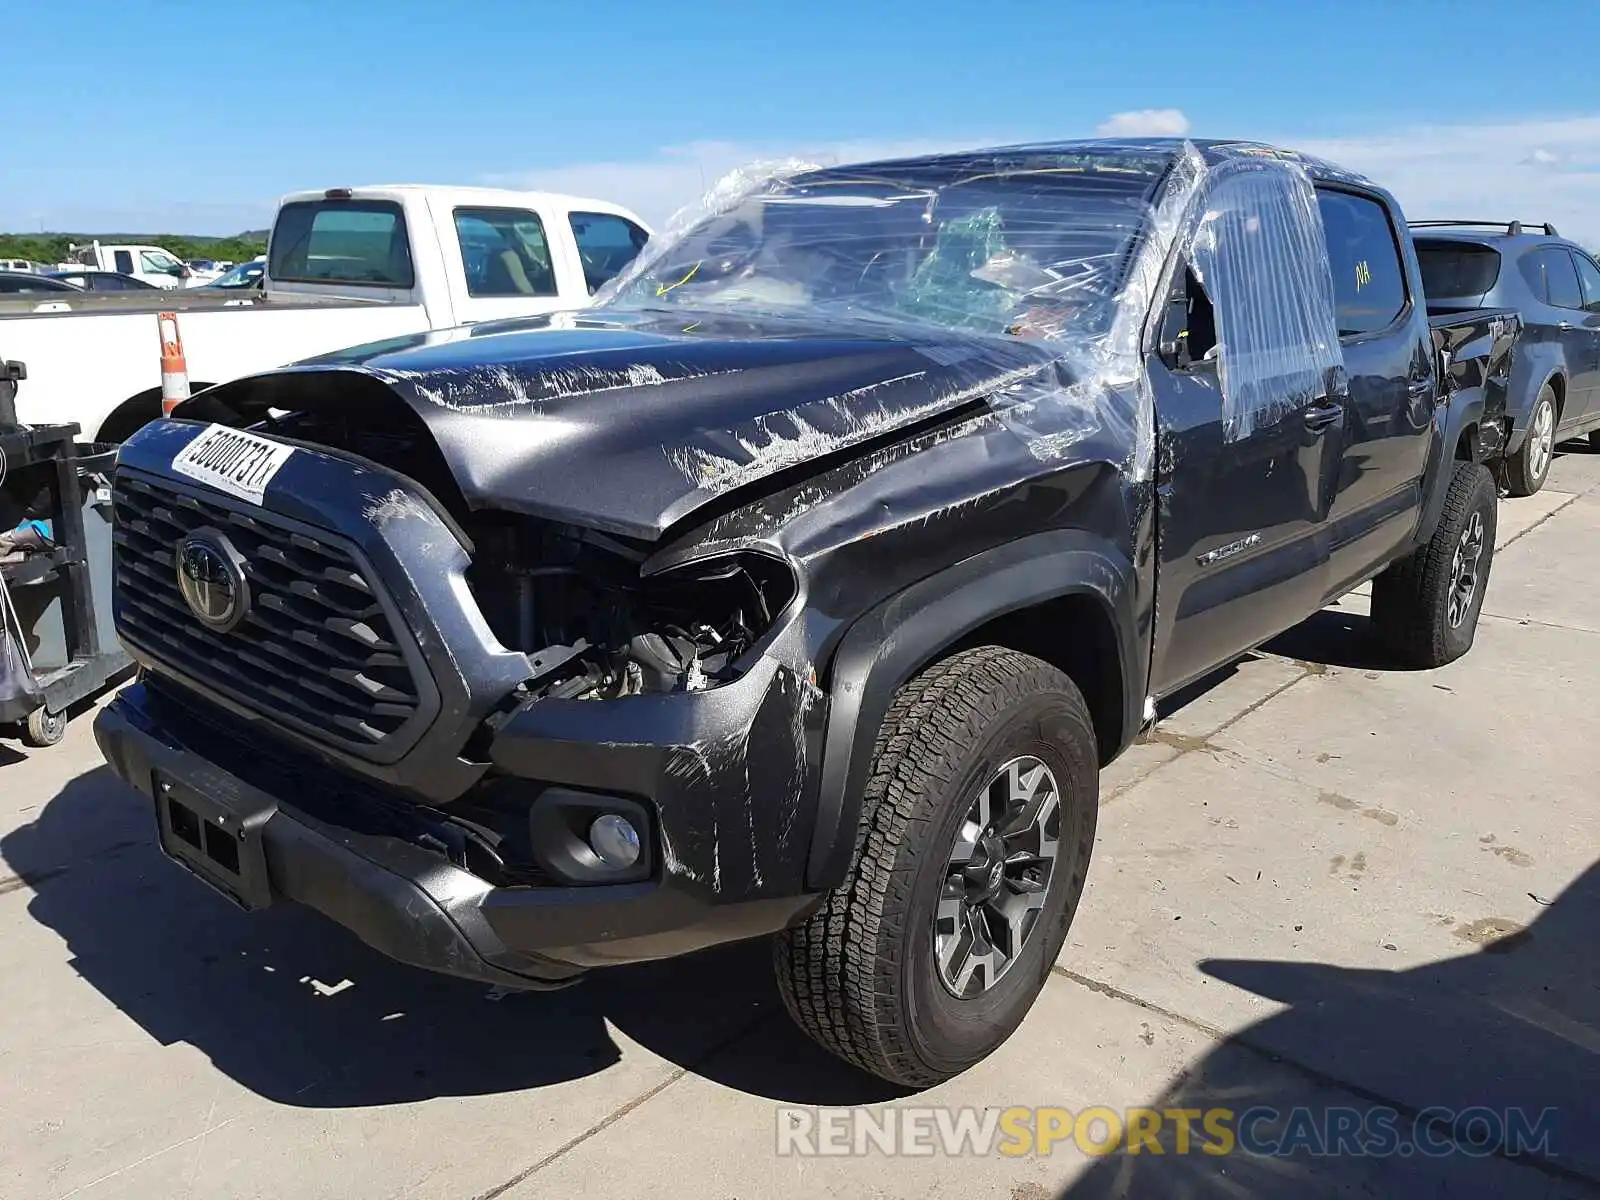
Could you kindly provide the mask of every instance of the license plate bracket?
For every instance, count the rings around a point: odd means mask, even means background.
[[[246,910],[265,908],[273,899],[262,833],[265,825],[276,810],[276,805],[252,800],[223,785],[216,787],[195,787],[157,771],[153,788],[161,851]]]

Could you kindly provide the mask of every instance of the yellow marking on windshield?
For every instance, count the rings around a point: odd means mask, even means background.
[[[658,285],[656,293],[657,298],[663,297],[672,290],[689,282],[697,273],[701,263],[697,261],[682,278],[673,283],[665,285]]]

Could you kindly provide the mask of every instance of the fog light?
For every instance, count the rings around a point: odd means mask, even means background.
[[[597,857],[607,866],[616,869],[623,869],[633,866],[639,859],[641,850],[640,837],[633,824],[619,814],[607,813],[596,818],[590,826],[588,833],[588,840]]]

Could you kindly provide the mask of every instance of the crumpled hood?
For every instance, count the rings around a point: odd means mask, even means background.
[[[650,540],[719,495],[965,406],[1011,386],[1056,372],[1056,349],[1044,344],[866,325],[831,327],[781,320],[591,312],[457,329],[342,351],[227,386],[254,386],[256,400],[287,408],[307,372],[356,372],[383,381],[419,415],[438,444],[469,506],[526,513]]]

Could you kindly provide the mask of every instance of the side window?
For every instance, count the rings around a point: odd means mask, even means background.
[[[1334,286],[1336,324],[1341,337],[1375,332],[1389,327],[1406,308],[1407,296],[1405,277],[1396,239],[1385,207],[1375,200],[1346,192],[1318,189],[1317,196],[1327,243]]]
[[[1600,313],[1600,268],[1586,255],[1574,252],[1572,257],[1577,266],[1582,290],[1585,310],[1592,313]]]
[[[536,213],[527,210],[502,208],[456,208],[453,215],[471,297],[557,296],[558,292],[552,262],[542,221]]]
[[[1541,252],[1548,288],[1548,303],[1553,306],[1568,309],[1580,310],[1584,307],[1577,271],[1573,264],[1572,256],[1563,248],[1549,248]]]
[[[571,225],[582,263],[588,290],[593,294],[632,261],[648,240],[648,235],[643,229],[622,217],[612,214],[574,212],[570,214]]]
[[[121,273],[128,274],[133,273],[134,267],[131,252],[124,250],[114,251],[114,262],[115,270]]]
[[[1544,264],[1544,253],[1536,251],[1525,255],[1518,261],[1518,268],[1533,296],[1542,303],[1549,303],[1549,295]]]

